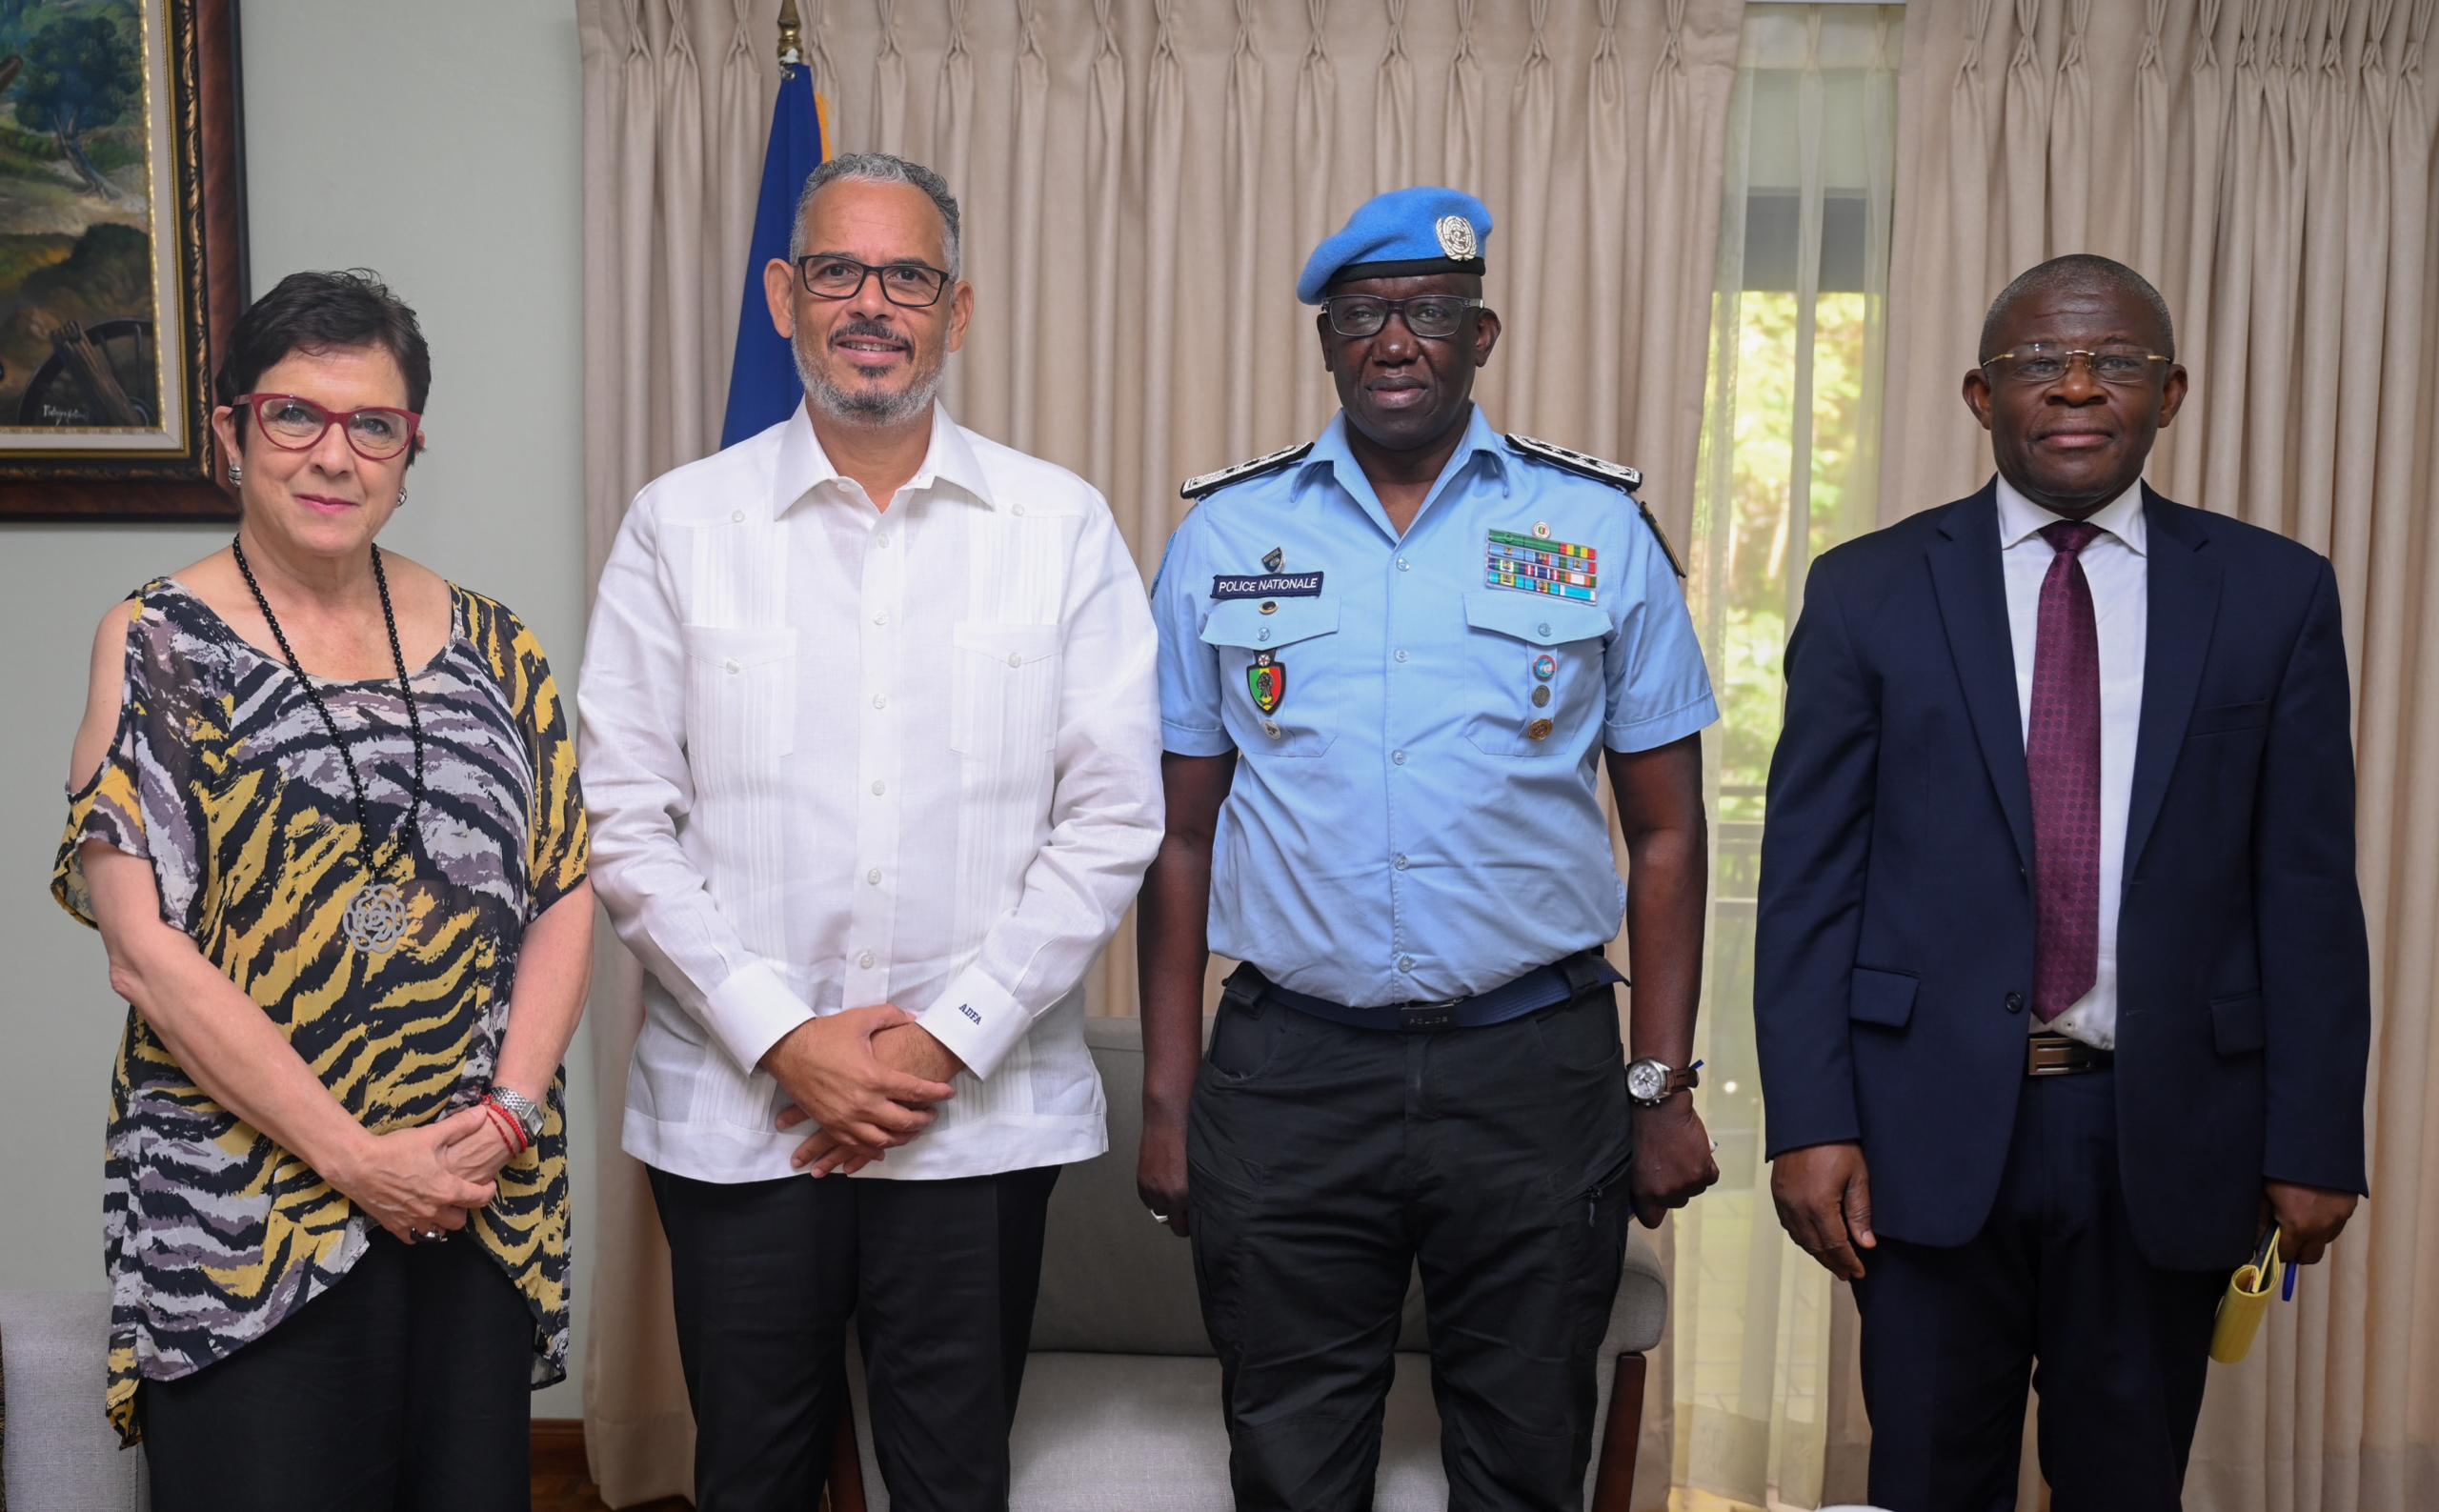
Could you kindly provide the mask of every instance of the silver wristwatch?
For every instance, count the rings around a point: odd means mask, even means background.
[[[1677,1070],[1655,1058],[1645,1058],[1631,1061],[1626,1068],[1626,1086],[1630,1099],[1638,1105],[1648,1108],[1658,1107],[1679,1091],[1698,1086],[1700,1062],[1683,1070]]]
[[[524,1132],[529,1142],[538,1139],[545,1121],[545,1110],[532,1099],[508,1088],[495,1084],[488,1090],[491,1100],[513,1116]]]

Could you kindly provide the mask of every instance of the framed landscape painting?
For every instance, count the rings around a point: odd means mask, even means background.
[[[245,292],[234,0],[0,0],[0,519],[233,518],[234,501],[212,475],[211,376]]]

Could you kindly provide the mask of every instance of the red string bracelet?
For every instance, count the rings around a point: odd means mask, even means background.
[[[512,1158],[522,1155],[530,1146],[530,1142],[521,1124],[509,1112],[487,1095],[478,1105],[490,1116],[500,1129],[510,1147]]]

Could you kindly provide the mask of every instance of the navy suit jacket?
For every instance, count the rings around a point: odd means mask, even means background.
[[[2031,810],[1992,485],[1840,547],[1817,560],[1786,655],[1787,708],[1770,772],[1759,902],[1755,1010],[1770,1156],[1829,1141],[1861,1140],[1869,1168],[1875,1231],[1924,1245],[1958,1245],[1981,1230],[1998,1190],[2022,1087],[2034,956]],[[2147,488],[2148,635],[2122,883],[2116,1075],[2121,1170],[2137,1242],[2153,1265],[2232,1268],[2255,1240],[2265,1177],[2364,1193],[2369,963],[2356,875],[2348,677],[2335,578],[2328,560],[2275,534],[2170,502]]]

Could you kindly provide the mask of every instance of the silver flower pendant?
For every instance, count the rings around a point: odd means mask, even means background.
[[[369,882],[349,904],[342,920],[342,929],[352,948],[370,955],[384,955],[395,947],[405,934],[409,921],[405,897],[395,883],[377,879]]]

